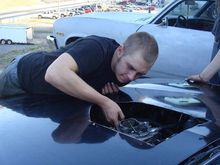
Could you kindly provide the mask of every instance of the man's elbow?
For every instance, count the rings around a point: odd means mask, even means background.
[[[55,74],[54,76],[54,71],[49,67],[46,71],[44,78],[46,82],[50,83],[51,85],[54,80]]]

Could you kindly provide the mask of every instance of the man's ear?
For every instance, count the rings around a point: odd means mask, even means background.
[[[118,53],[117,54],[119,58],[123,56],[124,52],[124,47],[125,46],[121,45],[116,49],[118,49]]]

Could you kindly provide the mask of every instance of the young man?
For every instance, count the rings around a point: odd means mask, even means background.
[[[0,96],[10,96],[23,93],[56,95],[65,93],[66,94],[82,100],[96,104],[101,107],[107,120],[113,124],[117,125],[118,121],[124,118],[124,116],[119,106],[110,99],[100,93],[102,92],[103,94],[110,93],[117,91],[117,86],[122,86],[136,79],[142,75],[146,74],[154,63],[158,55],[158,46],[156,41],[150,34],[143,32],[138,32],[129,36],[122,46],[120,45],[112,39],[95,36],[91,36],[80,39],[73,43],[65,47],[53,52],[43,52],[31,53],[22,57],[16,58],[5,70],[0,76]]]

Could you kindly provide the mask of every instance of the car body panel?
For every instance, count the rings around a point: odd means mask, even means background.
[[[136,103],[148,106],[153,106],[157,112],[161,107],[165,113],[172,112],[185,114],[204,121],[202,123],[186,129],[179,133],[177,133],[158,144],[154,146],[127,135],[117,132],[111,127],[103,125],[89,118],[95,109],[90,104],[65,96],[56,97],[48,96],[34,96],[24,95],[0,100],[0,129],[1,139],[0,143],[1,147],[0,158],[1,164],[7,165],[20,164],[89,164],[93,165],[102,164],[165,164],[179,164],[194,154],[220,138],[220,127],[219,123],[220,119],[219,106],[219,94],[215,91],[219,91],[219,87],[206,85],[195,85],[191,86],[182,84],[182,80],[156,79],[140,79],[135,82],[128,85],[122,88],[120,93],[112,98],[120,105],[127,105],[132,108]],[[201,100],[203,104],[192,104],[191,106],[170,104],[166,103],[167,107],[164,106],[164,102],[159,99],[163,96],[183,97],[193,97]],[[191,113],[190,108],[197,112],[199,113]]]
[[[167,27],[155,25],[145,25],[141,26],[141,28],[139,24],[129,24],[130,28],[126,29],[127,23],[118,22],[118,26],[122,27],[121,30],[115,29],[110,26],[106,26],[105,29],[101,28],[96,33],[96,35],[100,35],[106,37],[110,35],[117,39],[118,42],[121,43],[134,31],[138,28],[140,29],[137,31],[144,31],[148,32],[153,35],[156,39],[158,43],[159,49],[159,57],[154,65],[151,70],[149,75],[152,76],[170,75],[172,77],[178,76],[183,77],[200,72],[210,61],[213,43],[213,35],[209,32],[204,32],[197,30],[186,29],[171,27]],[[91,32],[93,28],[96,29],[99,24],[99,20],[94,19],[93,21],[94,25],[89,27],[86,25],[79,29],[73,27],[74,30],[67,31],[67,35],[60,36],[60,39],[56,40],[61,42],[65,41],[73,35],[78,37],[90,35],[95,35]],[[101,21],[106,21],[105,25],[111,25],[113,21],[106,20]],[[65,26],[69,19],[64,19],[62,25]],[[85,29],[90,29],[86,35],[79,31],[88,31]],[[77,19],[74,20],[77,22]],[[59,31],[59,29],[56,30]]]
[[[80,17],[76,16],[73,20],[70,16],[70,18],[61,19],[57,22],[53,23],[55,27],[57,23],[60,25],[55,29],[54,29],[53,33],[56,34],[57,45],[64,46],[67,41],[68,43],[68,39],[74,37],[78,38],[83,37],[90,35],[95,35],[107,37],[110,36],[114,37],[118,42],[122,42],[128,35],[136,31],[141,25],[142,24],[136,23],[130,23],[122,22],[114,20],[98,19],[86,17]],[[66,25],[69,24],[70,19],[73,24],[79,24],[80,22],[80,26],[73,26],[70,28],[66,28]],[[111,24],[117,24],[117,26],[122,27],[119,29],[114,29]],[[105,26],[102,28],[97,29],[97,27],[100,27],[104,22]],[[93,23],[88,26],[88,22],[92,21],[92,22]],[[58,35],[61,33],[63,35]],[[63,28],[64,29],[66,30],[64,32]],[[130,26],[129,27],[129,28],[126,27]]]
[[[185,77],[191,74],[195,74],[201,71],[209,62],[211,58],[212,49],[213,43],[213,37],[210,32],[203,32],[196,30],[187,29],[171,27],[166,27],[155,25],[143,25],[138,31],[144,31],[148,32],[153,35],[156,39],[158,43],[159,49],[159,57],[156,62],[152,69],[155,73],[163,73],[163,72],[167,74]]]
[[[59,47],[68,44],[67,40],[71,37],[82,37],[87,36],[92,34],[95,35],[99,35],[108,37],[116,39],[121,44],[126,38],[119,35],[115,36],[113,31],[128,31],[132,32],[138,31],[140,26],[151,24],[157,24],[161,23],[164,18],[168,14],[180,4],[185,2],[183,0],[172,1],[156,14],[148,13],[144,13],[122,12],[100,12],[96,13],[79,15],[71,18],[64,18],[67,20],[60,19],[55,22],[53,26],[55,31],[53,33],[54,37],[58,37],[57,46]],[[135,31],[133,31],[132,27],[133,23],[139,25]],[[64,35],[69,37],[59,38],[62,36],[57,35],[57,31],[59,33],[64,33]],[[215,1],[210,0],[210,5]],[[72,26],[66,26],[67,24]],[[101,30],[103,32],[98,32]],[[103,28],[96,28],[101,27]],[[113,33],[111,34],[112,30]],[[198,17],[200,16],[195,16]],[[131,28],[130,26],[131,23]]]
[[[145,22],[155,14],[147,13],[139,13],[123,12],[94,12],[94,13],[82,15],[77,16],[75,17],[84,18],[100,19],[105,20],[113,20],[123,22],[134,23],[138,23],[142,24],[147,23]]]
[[[188,28],[177,27],[169,26],[169,21],[173,22],[173,18],[167,18],[167,15],[181,3],[185,2],[182,0],[173,1],[157,14],[124,12],[111,12],[86,14],[70,18],[59,19],[54,23],[53,34],[58,47],[60,47],[72,42],[78,38],[84,37],[90,35],[95,35],[113,38],[118,42],[122,44],[130,34],[141,31],[148,32],[154,36],[158,42],[159,48],[159,57],[149,73],[148,76],[159,77],[180,77],[182,78],[199,72],[210,62],[214,38],[210,32],[202,30],[196,30]],[[199,14],[195,13],[195,18],[189,18],[193,26],[195,24],[194,20],[200,19]],[[162,23],[165,17],[168,21],[168,25]],[[203,1],[211,4],[215,1],[211,0],[212,1]],[[208,20],[213,24],[215,20]]]

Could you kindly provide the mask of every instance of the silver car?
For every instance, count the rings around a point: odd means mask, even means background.
[[[161,11],[156,14],[150,13],[117,12],[109,12],[86,14],[69,18],[60,19],[55,22],[53,28],[53,35],[48,38],[53,39],[58,48],[66,45],[76,40],[76,39],[90,35],[96,35],[114,38],[117,42],[122,43],[132,33],[139,31],[145,31],[150,33],[155,36],[156,40],[158,41],[160,52],[158,60],[148,75],[153,76],[185,77],[191,74],[194,74],[199,72],[209,63],[212,49],[213,37],[210,32],[214,23],[215,14],[214,5],[215,0],[175,0],[164,7]]]

